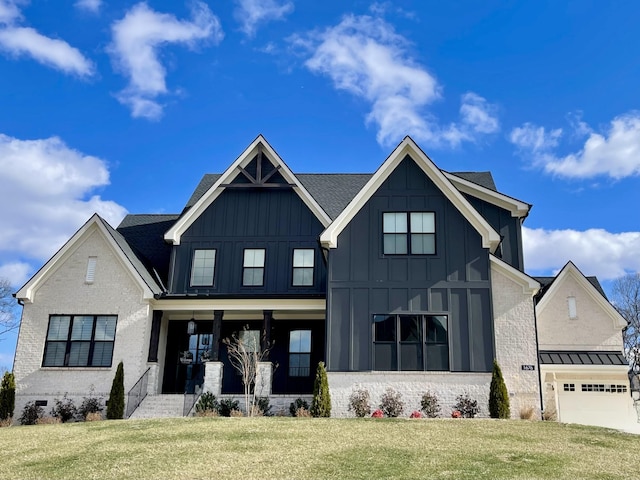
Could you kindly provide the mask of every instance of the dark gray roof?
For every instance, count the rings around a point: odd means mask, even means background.
[[[539,351],[539,360],[540,364],[569,365],[628,365],[628,361],[621,352],[576,351]]]
[[[185,206],[185,210],[193,206],[216,181],[220,178],[221,174],[205,174],[202,178],[191,196],[187,202]]]
[[[545,276],[541,277],[532,277],[541,284],[541,288],[539,292],[536,297],[539,301],[548,290],[551,285],[556,278],[557,277]],[[604,298],[608,300],[608,299],[601,285],[598,280],[596,276],[586,276],[585,278],[589,281]]]
[[[494,191],[497,191],[495,183],[492,176],[491,172],[487,171],[482,172],[447,172],[453,175],[457,176],[463,179],[476,184]]]
[[[171,246],[164,241],[164,235],[179,217],[179,215],[157,214],[142,214],[138,215],[127,215],[119,225],[117,231],[126,241],[138,259],[149,273],[155,279],[154,269],[158,274],[165,286],[167,283]]]

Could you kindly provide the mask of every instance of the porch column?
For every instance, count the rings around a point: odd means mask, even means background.
[[[163,311],[158,310],[154,310],[153,313],[149,347],[148,358],[147,362],[154,363],[158,363],[158,351],[160,335],[161,323]]]
[[[211,350],[211,362],[219,362],[219,353],[221,341],[221,324],[224,311],[220,310],[214,310],[213,327],[213,334]]]
[[[256,375],[255,388],[255,392],[257,397],[267,397],[271,396],[272,388],[273,366],[271,362],[265,361],[267,362],[259,362],[257,371]]]
[[[262,351],[266,353],[263,358],[264,362],[269,362],[269,349],[271,345],[271,328],[273,313],[273,311],[267,310],[263,310],[263,329],[261,343],[262,341],[261,347]]]
[[[209,361],[205,363],[205,371],[204,382],[202,386],[202,392],[210,392],[218,397],[221,395],[222,387],[223,366],[222,362],[216,361]]]

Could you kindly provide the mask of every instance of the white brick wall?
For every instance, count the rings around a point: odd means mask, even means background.
[[[26,402],[33,400],[49,400],[45,410],[48,415],[54,398],[61,398],[66,393],[79,404],[93,386],[96,394],[107,399],[118,362],[124,360],[125,392],[129,390],[147,368],[146,358],[148,350],[151,310],[142,297],[142,290],[99,231],[94,228],[86,233],[39,288],[35,294],[34,302],[25,304],[16,351],[14,371],[16,379],[16,406],[14,417],[19,417]],[[50,314],[114,314],[118,316],[112,368],[41,368],[49,319]],[[88,256],[97,256],[95,280],[92,284],[84,283]]]
[[[493,302],[496,358],[501,369],[510,397],[511,418],[519,418],[521,408],[533,406],[539,414],[541,407],[540,402],[539,377],[537,357],[534,306],[531,294],[523,292],[523,287],[496,268],[492,268],[491,275]],[[521,365],[535,365],[535,371],[523,371]]]

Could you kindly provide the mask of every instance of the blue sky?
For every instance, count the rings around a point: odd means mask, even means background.
[[[440,168],[448,171],[491,170],[500,191],[535,205],[525,223],[525,261],[530,274],[552,274],[571,259],[587,275],[597,275],[606,285],[621,274],[640,271],[640,110],[639,3],[630,1],[493,1],[299,2],[291,0],[165,1],[136,2],[85,0],[74,2],[0,0],[0,275],[20,287],[95,210],[115,226],[126,213],[179,213],[203,173],[222,172],[261,132],[294,172],[373,172],[406,134],[411,135]],[[0,366],[11,367],[15,335],[0,340]]]

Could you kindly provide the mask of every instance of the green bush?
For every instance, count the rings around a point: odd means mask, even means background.
[[[477,414],[479,410],[477,405],[477,401],[472,398],[467,394],[457,396],[457,402],[454,406],[454,411],[459,412],[461,417],[466,418],[474,418]]]
[[[44,411],[42,407],[36,405],[35,401],[31,401],[26,404],[24,408],[21,416],[19,420],[21,425],[36,425],[39,419],[44,416]]]
[[[313,417],[330,417],[331,411],[331,401],[327,375],[324,362],[319,362],[317,367],[313,393],[313,398],[310,412]]]
[[[77,415],[78,411],[73,401],[67,397],[66,392],[62,400],[56,398],[54,401],[54,406],[50,412],[52,417],[58,418],[63,424],[73,419]]]
[[[206,392],[201,395],[195,407],[197,413],[204,412],[215,412],[220,413],[220,403],[212,392]]]
[[[111,389],[109,399],[107,403],[107,419],[122,419],[124,415],[124,407],[125,403],[124,394],[125,396],[124,387],[124,371],[123,362],[121,361],[118,365]]]
[[[13,416],[15,405],[15,379],[13,373],[9,372],[5,372],[0,386],[0,420],[7,420]]]
[[[371,413],[370,395],[367,389],[359,389],[352,392],[349,398],[349,411],[353,411],[358,418],[368,417]]]
[[[240,411],[239,404],[238,400],[228,399],[224,399],[220,401],[219,414],[225,417],[230,417],[232,411]]]
[[[269,397],[265,396],[266,397],[260,397],[256,398],[255,405],[260,412],[262,412],[263,417],[264,416],[272,416],[271,409],[273,408],[271,407]]]
[[[493,364],[492,378],[490,386],[489,401],[489,412],[491,418],[507,419],[510,418],[510,405],[508,392],[499,366],[495,358]]]
[[[421,409],[425,416],[429,418],[437,418],[439,415],[441,410],[438,398],[436,394],[428,391],[422,396],[421,403]]]
[[[379,408],[381,409],[385,416],[390,417],[397,417],[401,415],[404,409],[404,402],[402,401],[402,397],[400,393],[389,387],[381,397]]]
[[[307,411],[309,410],[309,406],[308,402],[301,398],[297,398],[295,401],[290,404],[289,411],[291,415],[291,416],[296,417],[299,410],[303,409]]]
[[[87,416],[90,414],[100,413],[104,409],[103,404],[103,397],[94,397],[94,390],[93,386],[92,386],[88,397],[84,397],[80,407],[78,409],[78,416],[79,420],[86,420]]]

